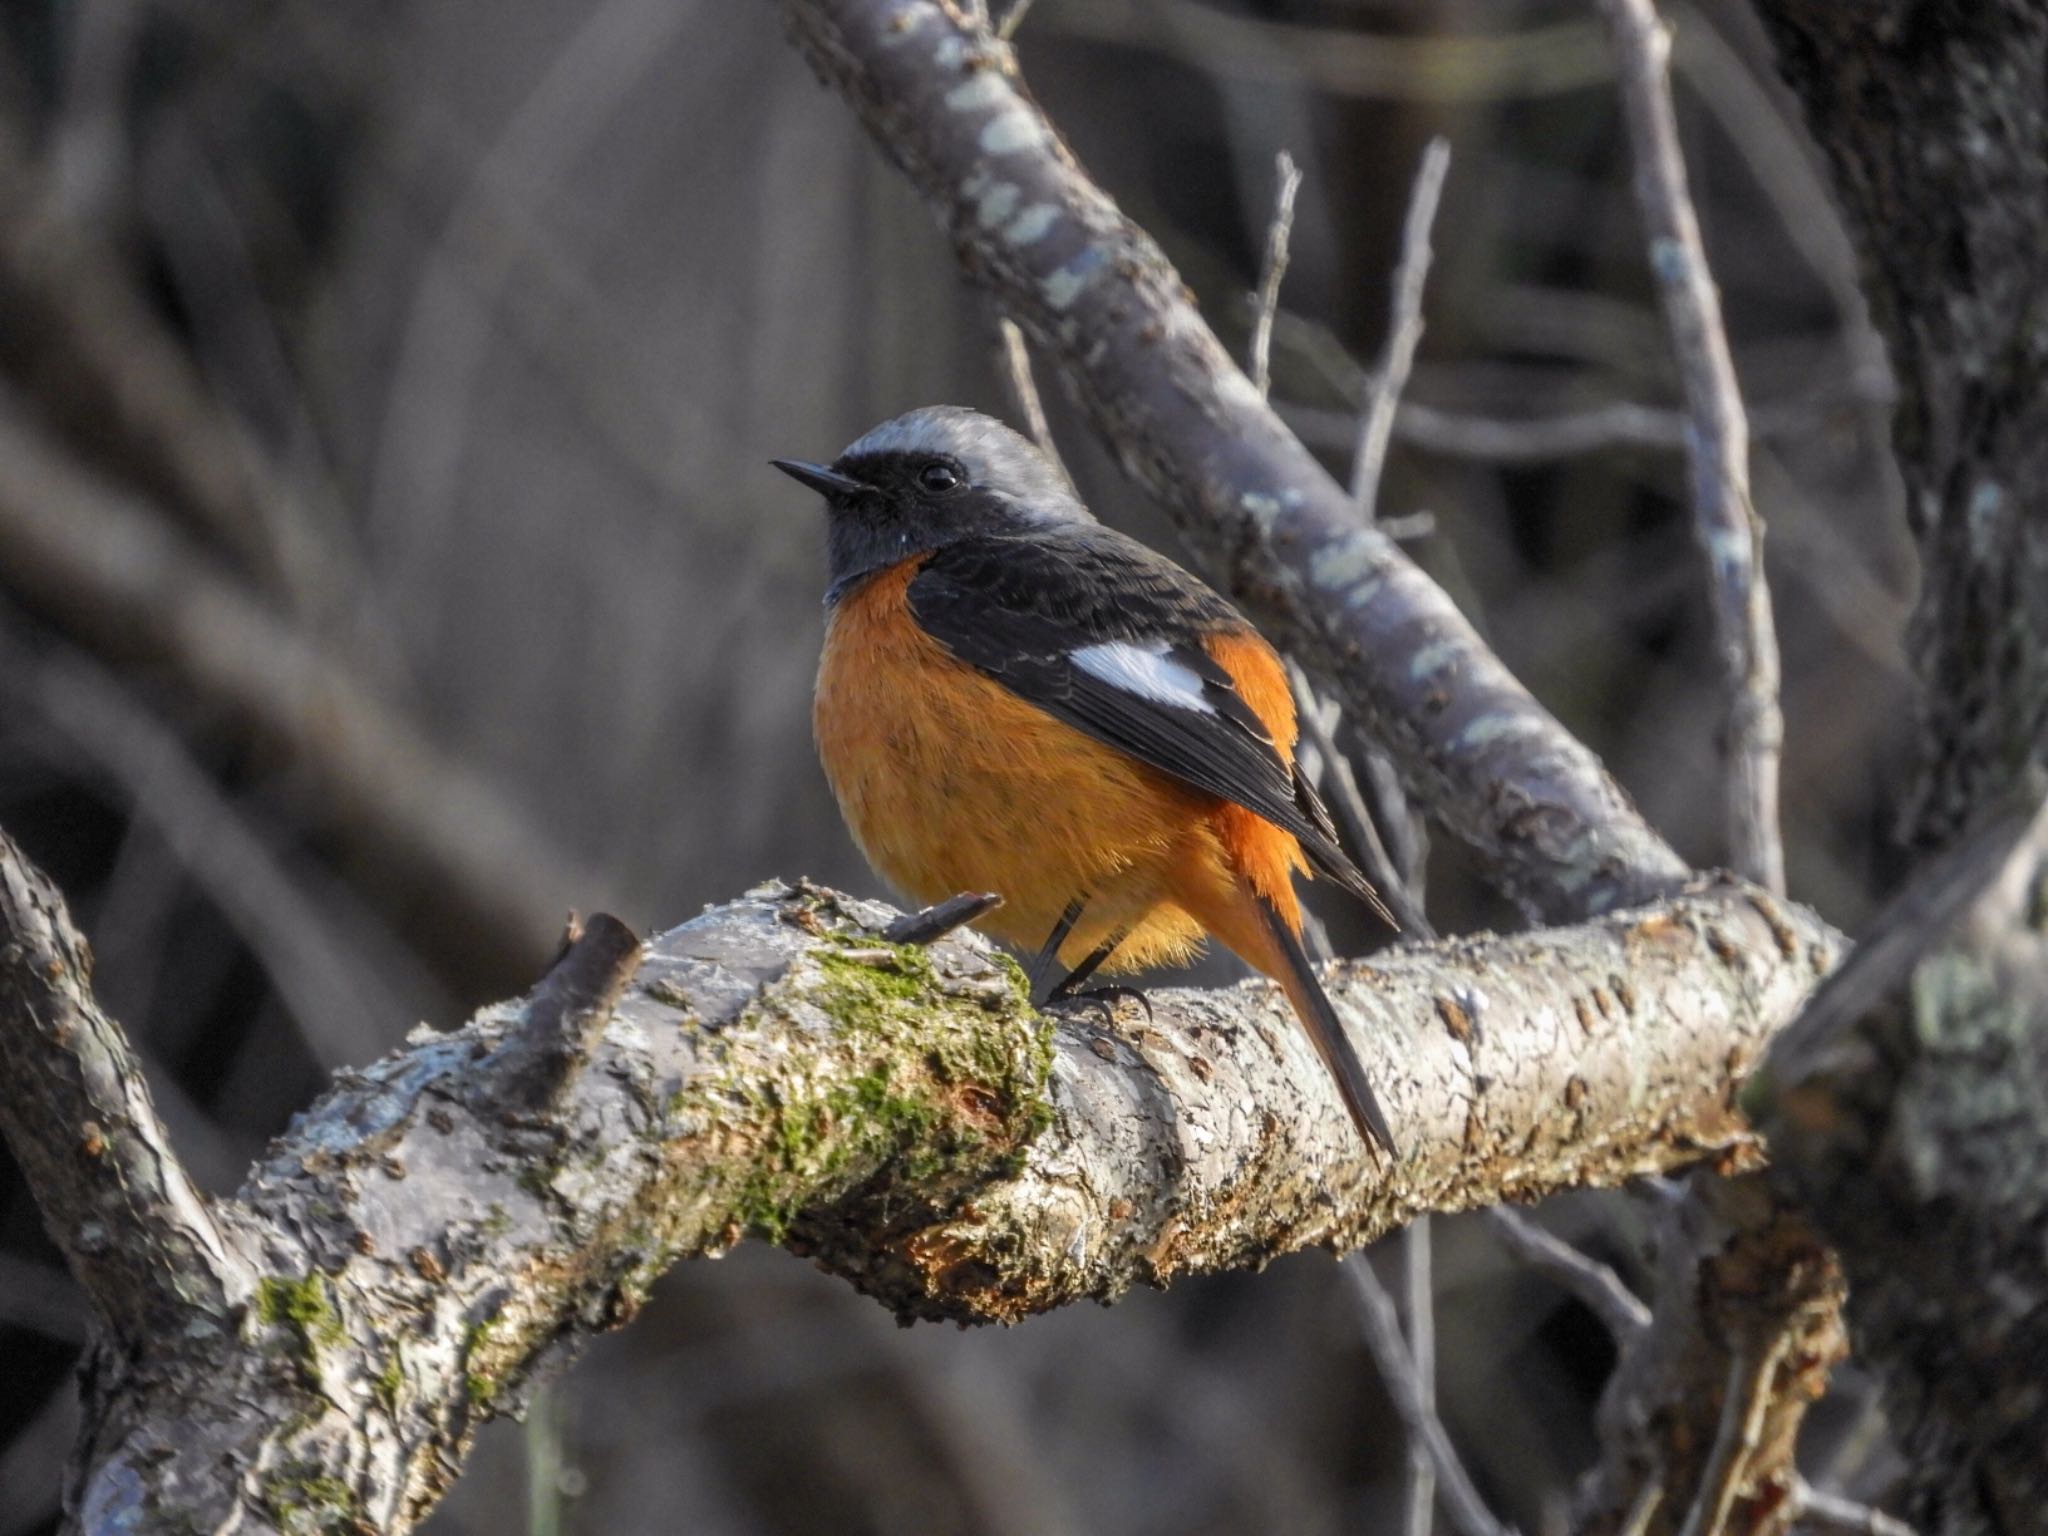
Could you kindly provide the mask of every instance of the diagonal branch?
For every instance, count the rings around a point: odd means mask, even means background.
[[[1748,887],[1724,882],[1566,930],[1444,943],[1338,967],[1330,984],[1411,1154],[1391,1175],[1361,1144],[1279,995],[1269,986],[1154,993],[1153,1017],[1031,1014],[1015,967],[976,937],[906,948],[880,938],[893,912],[809,887],[767,886],[636,949],[601,922],[526,1003],[493,1006],[453,1035],[426,1034],[363,1073],[349,1073],[268,1152],[214,1228],[190,1199],[169,1231],[201,1230],[228,1300],[251,1299],[228,1335],[152,1331],[92,1412],[81,1452],[79,1507],[91,1536],[129,1526],[146,1485],[154,1528],[218,1529],[244,1515],[409,1529],[445,1490],[476,1427],[510,1405],[555,1347],[628,1319],[663,1268],[756,1235],[809,1255],[907,1317],[1000,1321],[1315,1245],[1349,1249],[1422,1210],[1455,1210],[1679,1167],[1705,1156],[1748,1162],[1755,1146],[1732,1101],[1735,1084],[1835,955],[1825,925]],[[81,955],[27,950],[6,949],[0,1049],[17,1078],[64,1072],[80,1040],[42,1028],[40,975],[85,1003]],[[54,1214],[122,1189],[127,1158],[76,1161],[56,1121],[7,1123]],[[0,860],[29,922],[60,923],[54,897],[7,847]],[[517,1065],[551,1040],[571,1043],[573,1061],[538,1095]],[[179,1273],[187,1255],[151,1239],[126,1255],[146,1275]],[[159,1136],[149,1166],[179,1178]]]
[[[976,33],[942,0],[782,0],[793,34],[820,73],[846,96],[874,137],[910,177],[954,238],[963,263],[1056,366],[1126,468],[1162,499],[1209,570],[1267,621],[1271,633],[1333,683],[1344,707],[1371,725],[1427,809],[1482,853],[1492,877],[1531,914],[1562,919],[1649,899],[1674,887],[1686,872],[1600,765],[1506,670],[1444,594],[1379,530],[1361,527],[1344,491],[1279,420],[1217,340],[1159,248],[1087,177],[1025,90],[1008,47]]]
[[[103,1325],[126,1344],[194,1327],[212,1338],[249,1293],[252,1279],[169,1146],[168,1134],[155,1112],[143,1073],[118,1025],[99,1010],[89,987],[91,957],[54,886],[0,833],[0,1081],[0,1128],[41,1208],[46,1226],[93,1301]]]

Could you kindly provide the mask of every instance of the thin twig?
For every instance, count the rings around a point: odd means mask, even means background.
[[[1349,490],[1361,522],[1374,523],[1387,449],[1400,397],[1405,389],[1424,326],[1422,304],[1431,251],[1431,235],[1449,165],[1450,151],[1447,140],[1436,138],[1427,146],[1417,171],[1403,223],[1400,255],[1391,281],[1388,332],[1378,363],[1369,378],[1357,428]],[[1398,777],[1376,744],[1367,743],[1367,779],[1391,836],[1398,827],[1409,835],[1395,838],[1407,856],[1392,865],[1409,906],[1419,911],[1423,904],[1421,885],[1424,846]]]
[[[1404,931],[1416,938],[1433,937],[1433,931],[1399,864],[1390,856],[1347,757],[1336,747],[1333,730],[1338,707],[1321,699],[1300,664],[1290,660],[1287,667],[1301,730],[1307,733],[1321,763],[1318,788],[1334,803],[1369,876],[1391,906]],[[1269,353],[1280,288],[1287,268],[1294,207],[1302,175],[1284,150],[1275,160],[1280,181],[1274,210],[1268,229],[1247,370],[1263,398],[1270,392]],[[1405,818],[1405,801],[1397,801],[1392,809]]]
[[[1318,788],[1328,801],[1365,872],[1391,908],[1406,937],[1426,940],[1436,934],[1423,908],[1416,902],[1378,829],[1349,760],[1334,740],[1331,718],[1338,706],[1319,697],[1301,667],[1290,660],[1287,666],[1296,701],[1299,726],[1323,766]]]
[[[1289,153],[1282,149],[1275,158],[1278,183],[1274,212],[1268,228],[1260,278],[1255,297],[1255,315],[1249,354],[1249,376],[1262,397],[1269,393],[1271,340],[1280,289],[1289,260],[1289,248],[1295,205],[1303,176]]]
[[[1666,69],[1671,41],[1651,0],[1599,0],[1613,36],[1624,116],[1635,159],[1634,190],[1648,236],[1650,266],[1672,340],[1691,423],[1687,438],[1696,533],[1705,553],[1727,700],[1725,783],[1728,852],[1732,868],[1775,893],[1784,891],[1783,851],[1779,823],[1779,781],[1783,726],[1779,697],[1778,648],[1762,554],[1763,526],[1755,508],[1749,480],[1749,433],[1720,309],[1689,191]]]
[[[1433,1248],[1431,1223],[1427,1214],[1418,1217],[1402,1231],[1399,1247],[1408,1342],[1417,1388],[1424,1406],[1433,1415],[1436,1410],[1436,1357],[1433,1298]],[[1419,1439],[1411,1435],[1404,1491],[1406,1504],[1405,1527],[1410,1536],[1431,1536],[1437,1482],[1433,1459]]]
[[[1763,1421],[1770,1403],[1777,1367],[1791,1342],[1784,1330],[1773,1330],[1766,1344],[1748,1343],[1732,1355],[1715,1439],[1701,1481],[1699,1492],[1680,1530],[1680,1536],[1717,1536],[1726,1529],[1726,1523],[1743,1486],[1747,1470],[1759,1443]]]
[[[1618,1342],[1624,1343],[1650,1326],[1651,1312],[1611,1268],[1557,1237],[1535,1220],[1510,1207],[1496,1206],[1485,1213],[1502,1245],[1517,1258],[1559,1284],[1599,1317]]]
[[[1664,1500],[1665,1489],[1661,1479],[1653,1478],[1643,1484],[1626,1514],[1618,1536],[1643,1536]]]
[[[1855,1536],[1916,1536],[1914,1528],[1906,1522],[1871,1506],[1818,1490],[1801,1478],[1794,1484],[1791,1501],[1794,1521],[1815,1529],[1851,1533]]]
[[[997,28],[997,37],[1005,43],[1012,41],[1035,0],[1012,0],[1011,4],[1003,16]]]
[[[1351,495],[1365,521],[1373,520],[1384,462],[1398,401],[1408,378],[1423,329],[1422,296],[1431,256],[1431,232],[1449,165],[1449,142],[1437,137],[1425,149],[1411,193],[1403,227],[1401,252],[1392,283],[1389,329],[1358,426],[1350,486]]]
[[[1031,438],[1045,455],[1065,470],[1034,376],[1026,340],[1016,322],[1000,315],[997,320],[999,360],[1014,402]]]
[[[1395,1305],[1363,1256],[1355,1256],[1341,1266],[1359,1295],[1366,1339],[1395,1409],[1411,1439],[1420,1442],[1429,1453],[1438,1481],[1438,1495],[1455,1528],[1464,1536],[1513,1536],[1513,1528],[1497,1520],[1488,1510],[1421,1387],[1413,1359],[1403,1338]]]

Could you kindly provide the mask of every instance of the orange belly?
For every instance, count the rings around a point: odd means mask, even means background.
[[[1298,932],[1300,909],[1290,880],[1306,865],[1295,837],[1250,811],[1188,786],[1054,719],[953,657],[914,622],[905,599],[915,560],[872,579],[838,603],[828,622],[814,705],[814,731],[823,764],[850,830],[875,869],[906,896],[925,905],[964,891],[997,891],[1005,903],[976,926],[1034,953],[1077,897],[1087,905],[1059,955],[1070,968],[1119,930],[1127,934],[1104,968],[1115,972],[1186,961],[1211,933],[1260,970],[1280,976],[1285,968],[1258,916],[1255,896],[1269,903]],[[1211,648],[1290,759],[1295,735],[1294,709],[1278,659],[1258,636],[1219,636]]]
[[[914,562],[876,577],[841,601],[829,619],[814,708],[814,728],[821,759],[849,828],[875,870],[912,900],[927,904],[963,891],[996,890],[1005,901],[978,926],[1031,952],[1043,944],[1071,900],[1086,898],[1085,914],[1061,949],[1062,962],[1071,966],[1120,928],[1130,930],[1108,968],[1125,969],[1183,961],[1199,947],[1204,926],[1181,904],[1201,888],[1235,885],[1214,816],[1224,805],[1055,720],[943,651],[910,617],[904,597]]]

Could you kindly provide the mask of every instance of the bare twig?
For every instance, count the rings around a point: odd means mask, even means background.
[[[1661,1480],[1653,1479],[1643,1484],[1627,1512],[1616,1536],[1644,1536],[1662,1505],[1665,1497],[1665,1490]]]
[[[1342,1266],[1359,1297],[1366,1338],[1396,1411],[1411,1439],[1424,1447],[1434,1467],[1443,1506],[1461,1536],[1513,1536],[1513,1528],[1498,1521],[1486,1507],[1421,1386],[1415,1363],[1402,1336],[1395,1305],[1363,1256],[1355,1256]]]
[[[1386,452],[1400,396],[1405,388],[1424,326],[1422,300],[1431,255],[1431,233],[1450,161],[1450,148],[1446,139],[1436,138],[1426,147],[1411,192],[1402,232],[1401,252],[1391,285],[1389,328],[1358,424],[1349,489],[1362,517],[1369,523],[1374,519]]]
[[[997,28],[997,37],[1006,43],[1012,41],[1032,7],[1034,0],[1011,0]]]
[[[1485,1213],[1498,1238],[1515,1256],[1559,1284],[1596,1314],[1618,1341],[1625,1342],[1650,1325],[1651,1311],[1625,1284],[1610,1266],[1603,1264],[1548,1231],[1539,1222],[1508,1206],[1495,1206]]]
[[[1377,366],[1368,376],[1356,429],[1349,489],[1361,522],[1375,524],[1388,439],[1424,326],[1422,305],[1431,252],[1431,235],[1450,160],[1449,142],[1439,137],[1427,145],[1413,184],[1403,224],[1400,255],[1390,284],[1388,331]],[[1376,742],[1366,742],[1366,775],[1380,822],[1388,827],[1390,840],[1406,855],[1392,864],[1409,908],[1422,911],[1423,842],[1398,776]]]
[[[1906,1522],[1868,1505],[1821,1491],[1801,1479],[1794,1483],[1791,1499],[1794,1520],[1812,1530],[1846,1533],[1850,1536],[1916,1536],[1914,1528]]]
[[[1015,322],[1004,316],[997,316],[998,352],[1005,380],[1029,435],[1041,451],[1064,471],[1064,465],[1036,384],[1025,337]]]
[[[1320,697],[1300,664],[1290,659],[1287,665],[1300,728],[1316,751],[1319,789],[1333,802],[1368,875],[1390,906],[1403,930],[1412,937],[1430,937],[1433,933],[1400,868],[1389,855],[1348,760],[1335,744],[1332,719],[1342,712]],[[1255,296],[1257,309],[1250,347],[1250,371],[1255,387],[1263,398],[1270,392],[1269,351],[1280,290],[1287,265],[1294,206],[1302,175],[1284,150],[1277,158],[1279,189],[1265,244],[1262,278]]]
[[[514,1112],[531,1114],[557,1106],[587,1066],[601,1033],[644,954],[640,941],[624,923],[601,912],[576,927],[565,950],[530,997],[522,1026],[489,1062],[489,1092]]]
[[[1298,663],[1288,663],[1300,727],[1322,767],[1319,788],[1329,801],[1361,865],[1394,914],[1404,935],[1413,940],[1434,937],[1434,929],[1382,838],[1348,759],[1333,737],[1330,716],[1338,708],[1318,696]]]
[[[1505,418],[1442,408],[1404,399],[1397,408],[1393,437],[1416,448],[1449,457],[1511,465],[1544,463],[1584,455],[1630,450],[1679,451],[1688,446],[1689,418],[1682,412],[1621,402],[1526,418]],[[1808,394],[1757,407],[1749,416],[1756,439],[1795,438],[1812,433],[1851,410],[1885,404],[1892,393],[1881,374],[1867,371]],[[1281,402],[1280,415],[1311,444],[1332,449],[1350,449],[1356,444],[1357,412]],[[1361,371],[1358,393],[1362,399],[1371,381]],[[1343,388],[1353,381],[1341,377],[1335,381]]]
[[[1756,1175],[1718,1176],[1701,1169],[1658,1209],[1656,1302],[1649,1325],[1629,1337],[1599,1406],[1600,1459],[1580,1486],[1573,1529],[1595,1536],[1621,1531],[1645,1483],[1657,1483],[1667,1494],[1651,1517],[1650,1532],[1674,1533],[1703,1496],[1732,1501],[1736,1526],[1774,1532],[1784,1526],[1783,1495],[1794,1469],[1795,1442],[1808,1407],[1825,1393],[1829,1371],[1848,1352],[1841,1308],[1846,1288],[1840,1267],[1801,1211]],[[1752,1383],[1757,1361],[1773,1361],[1772,1379],[1731,1410],[1726,1405],[1730,1379]]]
[[[1789,1347],[1789,1338],[1778,1332],[1754,1348],[1738,1349],[1731,1359],[1716,1434],[1695,1499],[1680,1530],[1678,1536],[1720,1536],[1744,1484],[1749,1463],[1759,1448],[1765,1416],[1770,1406],[1778,1365]]]
[[[1651,270],[1672,338],[1691,423],[1687,443],[1696,531],[1707,559],[1710,593],[1727,694],[1726,757],[1726,824],[1730,861],[1736,870],[1776,893],[1784,890],[1783,848],[1779,824],[1779,779],[1783,732],[1777,642],[1762,552],[1763,527],[1750,490],[1748,428],[1713,281],[1690,196],[1668,84],[1669,37],[1651,0],[1599,0],[1614,38],[1624,115],[1635,158],[1635,194],[1648,233]]]
[[[1407,1349],[1421,1406],[1433,1419],[1436,1414],[1436,1339],[1434,1326],[1433,1245],[1430,1217],[1419,1216],[1400,1233],[1399,1252],[1403,1295],[1400,1309],[1406,1325]],[[1404,1490],[1406,1504],[1405,1527],[1410,1536],[1431,1536],[1437,1487],[1436,1459],[1425,1444],[1411,1436]]]
[[[1291,156],[1283,149],[1276,157],[1277,186],[1275,206],[1268,229],[1260,277],[1255,293],[1255,315],[1249,351],[1249,373],[1253,384],[1263,398],[1270,390],[1270,356],[1274,317],[1289,258],[1289,247],[1295,204],[1303,176]]]

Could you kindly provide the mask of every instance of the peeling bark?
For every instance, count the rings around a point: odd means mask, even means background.
[[[1200,317],[1192,295],[1154,242],[1090,180],[1028,94],[1008,46],[969,27],[961,10],[937,0],[783,0],[792,33],[821,75],[844,94],[881,147],[908,175],[954,239],[961,262],[1050,359],[1127,471],[1159,497],[1202,564],[1311,667],[1397,761],[1418,802],[1483,854],[1487,874],[1533,918],[1563,921],[1648,900],[1677,887],[1687,872],[1589,750],[1572,738],[1491,653],[1448,597],[1378,529],[1362,526],[1348,495],[1284,426]]]
[[[519,1002],[489,1008],[453,1034],[417,1033],[406,1048],[337,1084],[272,1147],[236,1197],[205,1214],[246,1282],[225,1309],[211,1299],[95,1358],[72,1506],[87,1532],[333,1526],[408,1530],[447,1488],[479,1423],[515,1405],[535,1372],[594,1330],[626,1321],[663,1268],[754,1235],[808,1255],[907,1317],[998,1322],[1198,1271],[1256,1264],[1307,1245],[1350,1248],[1420,1211],[1461,1209],[1715,1160],[1748,1167],[1757,1149],[1732,1099],[1742,1076],[1837,956],[1833,934],[1812,915],[1738,883],[1710,883],[1657,906],[1546,933],[1450,941],[1335,967],[1329,985],[1410,1155],[1393,1169],[1364,1146],[1281,997],[1269,985],[1153,994],[1153,1011],[1032,1013],[1015,965],[973,935],[908,948],[879,937],[895,912],[810,887],[767,886],[648,943],[628,976],[609,940]],[[23,873],[6,884],[7,1052],[66,1056],[16,970],[48,962],[25,943],[55,899]],[[620,985],[581,1067],[537,1099],[515,1064],[564,1031],[563,997],[605,996]],[[6,1131],[28,1161],[48,1126],[11,1116]],[[74,1199],[34,1161],[54,1226]]]

